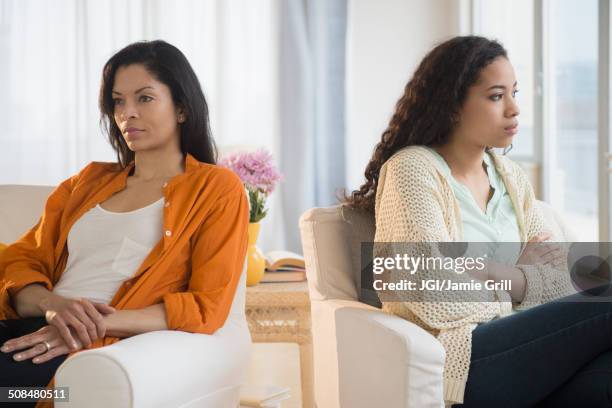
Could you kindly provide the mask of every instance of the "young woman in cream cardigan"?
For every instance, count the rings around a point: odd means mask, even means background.
[[[509,149],[518,127],[517,80],[503,45],[481,37],[455,37],[435,47],[423,60],[408,83],[389,124],[376,148],[365,172],[366,181],[348,200],[353,207],[376,212],[376,242],[523,242],[514,257],[515,265],[488,270],[488,278],[497,281],[512,279],[511,291],[495,290],[489,302],[384,302],[384,309],[414,322],[436,336],[445,348],[444,395],[445,404],[464,407],[546,407],[571,406],[612,407],[612,304],[605,302],[582,303],[566,296],[577,296],[568,272],[554,267],[559,250],[547,251],[544,245],[528,244],[556,239],[546,229],[531,186],[521,168],[505,156],[494,154],[491,148]]]

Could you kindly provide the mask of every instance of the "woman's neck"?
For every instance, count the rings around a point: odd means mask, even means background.
[[[171,151],[155,150],[135,152],[135,165],[132,177],[139,180],[148,181],[158,179],[168,179],[184,172],[184,156],[180,149],[174,149]]]
[[[442,146],[433,147],[445,160],[450,168],[453,175],[457,175],[465,177],[469,177],[473,175],[477,175],[481,173],[483,169],[483,160],[485,151],[481,146],[464,144],[450,142]]]

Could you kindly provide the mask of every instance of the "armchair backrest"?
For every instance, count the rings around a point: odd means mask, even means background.
[[[361,242],[372,242],[374,238],[375,225],[373,215],[352,210],[346,207],[338,205],[332,207],[320,208],[313,208],[305,212],[300,219],[300,228],[310,295],[311,300],[321,300],[334,299],[355,300],[359,299],[360,253]]]
[[[52,186],[20,185],[0,185],[0,243],[8,244],[15,241],[28,230],[36,224],[42,213],[47,198],[53,190]]]

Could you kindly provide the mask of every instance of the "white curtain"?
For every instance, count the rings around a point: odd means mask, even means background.
[[[294,228],[287,228],[285,240],[290,248],[298,248],[300,244],[297,226],[299,216],[307,209],[316,206],[327,206],[337,203],[338,193],[346,186],[345,161],[345,65],[347,6],[347,0],[287,0],[280,3],[280,53],[281,61],[279,73],[281,100],[292,103],[282,103],[280,109],[281,139],[281,169],[288,179],[300,181],[281,191],[283,207],[283,223]]]
[[[286,179],[269,200],[270,211],[263,221],[259,244],[264,250],[279,249],[302,250],[297,225],[299,215],[310,206],[332,203],[333,189],[344,187],[343,162],[344,81],[344,52],[346,1],[304,0],[23,0],[0,0],[0,139],[0,184],[58,184],[91,161],[115,161],[116,157],[100,128],[97,102],[102,68],[107,59],[126,44],[141,40],[162,39],[178,47],[187,57],[199,78],[208,101],[213,134],[222,151],[234,146],[263,147],[272,152]],[[335,98],[331,104],[326,98]],[[330,76],[329,66],[335,74]]]

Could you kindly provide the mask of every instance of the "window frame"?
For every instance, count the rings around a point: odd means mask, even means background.
[[[531,162],[540,167],[541,199],[547,201],[551,198],[552,165],[556,162],[556,141],[551,132],[555,119],[555,113],[551,108],[551,102],[555,96],[552,84],[550,34],[550,2],[555,0],[533,0],[533,22],[534,36],[533,40],[534,60],[534,137],[531,155],[514,155],[513,160]],[[612,123],[610,119],[612,105],[610,99],[612,94],[611,33],[612,19],[609,0],[598,0],[598,94],[597,98],[598,112],[597,182],[599,238],[599,242],[609,242],[611,237],[611,198],[612,154],[610,150],[612,135]],[[484,0],[463,0],[460,21],[460,32],[473,34],[481,31],[481,5]]]
[[[612,73],[610,61],[611,53],[611,36],[610,25],[612,21],[609,0],[599,0],[598,5],[598,117],[598,204],[599,241],[610,242],[610,187],[611,177],[610,162],[612,158],[610,151],[610,140],[612,136],[612,128],[610,120],[611,108],[610,100],[611,94],[611,77]]]

